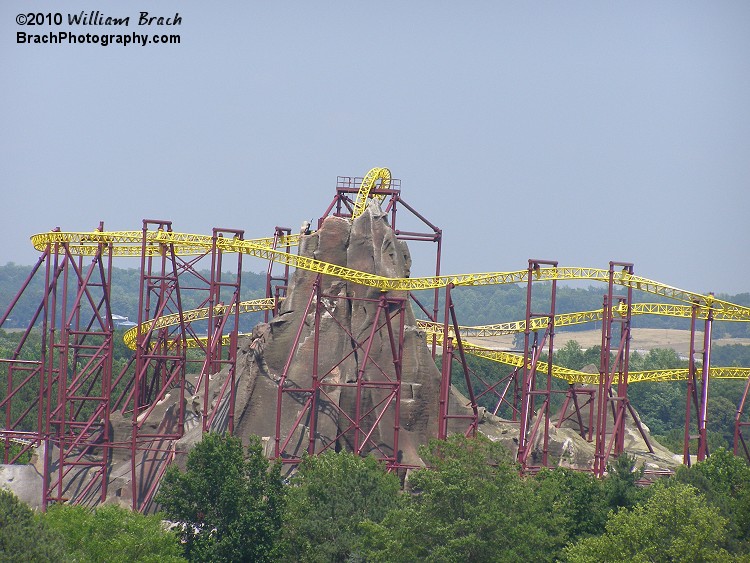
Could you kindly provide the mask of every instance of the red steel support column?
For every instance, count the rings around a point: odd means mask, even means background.
[[[710,298],[707,304],[708,308],[704,331],[702,376],[698,410],[698,446],[697,461],[703,461],[708,456],[707,431],[706,427],[709,385],[710,377],[710,364],[713,316],[712,301],[712,294],[709,294]]]
[[[273,270],[275,262],[271,259],[268,265],[266,277],[266,297],[275,299],[273,311],[265,310],[264,317],[265,322],[269,322],[271,316],[275,317],[278,313],[281,299],[286,296],[287,287],[289,283],[290,269],[289,265],[285,263],[282,275],[274,275]],[[291,246],[286,238],[291,232],[291,228],[275,226],[272,248],[277,250],[281,242],[283,252],[291,253]],[[283,282],[280,284],[273,282]]]
[[[441,362],[441,381],[439,395],[438,434],[438,439],[445,440],[448,434],[449,399],[450,395],[453,353],[453,340],[450,334],[450,308],[452,307],[451,292],[453,285],[449,283],[445,289],[445,311],[443,327],[443,338]]]
[[[446,287],[445,312],[443,331],[443,343],[438,425],[438,439],[446,439],[449,433],[449,420],[465,420],[470,423],[463,432],[467,435],[475,435],[478,427],[478,407],[468,366],[465,355],[459,327],[451,294],[454,285],[449,283]],[[462,368],[469,401],[469,405],[461,405],[461,408],[467,407],[471,409],[471,414],[451,414],[451,403],[452,369],[453,361],[456,357],[456,349],[458,353],[458,359]]]
[[[320,334],[320,324],[323,311],[322,296],[322,291],[319,287],[315,293],[316,302],[313,326],[313,335],[314,339],[313,348],[313,356],[311,370],[311,386],[310,405],[308,429],[308,446],[307,453],[312,456],[315,452],[315,441],[317,432],[318,416],[317,418],[321,392],[319,368]],[[322,282],[322,276],[318,277]]]
[[[438,439],[446,439],[449,433],[449,420],[466,420],[470,423],[464,432],[467,436],[476,434],[478,422],[478,407],[464,351],[451,293],[454,284],[446,285],[445,310],[443,329],[443,345],[441,363],[441,381],[439,394]],[[456,357],[456,350],[458,350],[458,359],[461,365],[468,394],[469,405],[461,405],[461,408],[467,407],[471,409],[471,414],[451,414],[451,403],[452,369],[453,361]]]
[[[615,445],[615,456],[620,455],[624,450],[625,427],[626,411],[629,405],[629,400],[627,396],[628,386],[629,356],[630,356],[632,289],[628,284],[625,298],[620,300],[618,306],[618,313],[622,317],[621,330],[621,339],[615,359],[618,376],[617,386],[618,408],[621,412],[618,416],[619,423],[616,428],[617,438]],[[633,264],[612,264],[610,271],[610,288],[612,287],[613,279],[612,265],[623,266],[622,275],[633,275]]]
[[[691,434],[691,402],[695,407],[696,413],[700,411],[697,391],[698,387],[697,378],[697,371],[695,359],[695,348],[696,320],[698,312],[698,305],[694,303],[692,307],[691,316],[691,327],[689,351],[689,365],[686,396],[685,421],[683,447],[683,465],[691,466],[690,444],[690,440],[698,437]]]
[[[139,298],[138,329],[136,340],[136,369],[129,403],[132,407],[132,430],[130,447],[131,461],[131,489],[133,510],[142,510],[147,506],[154,491],[150,484],[157,482],[172,457],[172,442],[181,437],[184,429],[186,346],[186,332],[181,300],[176,256],[174,244],[159,234],[172,232],[172,225],[170,221],[144,220],[141,259],[141,284]],[[144,432],[144,427],[150,415],[169,390],[176,388],[177,415],[168,427],[160,427],[153,433]],[[158,318],[171,314],[179,317],[177,326],[158,326]]]
[[[625,424],[628,413],[632,418],[649,450],[653,454],[653,449],[643,427],[627,397],[632,295],[632,288],[629,281],[633,274],[633,267],[632,263],[610,262],[608,292],[604,299],[602,326],[602,346],[600,360],[600,371],[597,404],[596,440],[593,472],[596,476],[602,476],[605,472],[610,454],[619,455],[624,451]],[[614,358],[610,356],[612,349],[613,325],[616,321],[621,327],[619,342]],[[616,275],[627,289],[625,296],[615,296],[613,290]],[[611,437],[607,430],[607,421],[610,410],[612,414],[613,424]],[[617,377],[616,396],[612,391]],[[615,273],[615,267],[622,269]]]
[[[441,258],[442,236],[442,231],[437,228],[437,236],[436,240],[437,244],[436,257],[436,265],[435,274],[436,278],[440,276]],[[439,288],[436,287],[434,291],[433,302],[433,321],[437,322],[439,311]],[[431,348],[433,360],[435,358],[437,346],[437,336],[433,335]]]
[[[209,285],[207,345],[206,346],[206,358],[197,385],[203,385],[203,400],[202,419],[203,431],[207,432],[212,426],[219,410],[225,399],[228,387],[229,393],[226,427],[229,433],[234,432],[234,416],[236,380],[237,337],[239,330],[239,321],[241,293],[242,253],[236,253],[236,272],[233,280],[223,282],[222,275],[224,254],[217,243],[226,236],[241,241],[244,236],[244,231],[240,230],[214,228],[211,256],[211,275]],[[209,401],[210,392],[209,388],[210,376],[220,371],[225,367],[229,370],[224,384],[219,391],[213,411],[211,411]],[[227,335],[229,342],[224,353],[223,346],[227,325],[230,329]],[[227,301],[222,294],[224,288],[232,293]]]
[[[554,344],[554,322],[556,299],[556,278],[551,280],[549,310],[541,313],[533,312],[532,307],[532,287],[534,279],[538,276],[542,266],[557,267],[557,261],[550,261],[530,259],[527,272],[527,287],[526,316],[524,334],[524,359],[521,395],[521,410],[517,459],[524,471],[539,468],[529,464],[529,457],[539,428],[543,423],[541,467],[548,465],[550,406],[552,388],[552,371]],[[543,388],[538,388],[536,366],[546,344],[548,355],[546,380]],[[546,318],[547,322],[541,343],[535,331],[533,344],[530,338],[532,320],[539,317]],[[535,412],[535,396],[542,397],[541,407]]]
[[[750,427],[750,421],[744,421],[743,418],[748,397],[750,393],[750,378],[749,376],[739,403],[735,416],[734,439],[733,449],[734,455],[738,456],[743,455],[747,462],[750,463],[750,440],[746,440],[743,431],[744,428]]]
[[[607,414],[608,397],[611,392],[609,381],[610,351],[612,326],[611,321],[611,307],[609,295],[605,295],[603,302],[602,333],[602,342],[600,352],[599,383],[598,384],[595,453],[593,470],[595,475],[600,477],[604,475],[606,468]]]
[[[89,498],[99,488],[98,495],[100,502],[106,498],[108,457],[110,443],[109,426],[110,389],[112,372],[113,330],[109,298],[111,274],[111,245],[100,244],[89,268],[85,271],[82,256],[76,261],[66,242],[63,246],[63,283],[60,313],[61,322],[58,364],[57,401],[50,414],[50,424],[56,430],[57,456],[56,477],[50,476],[46,490],[46,502],[79,501]],[[88,415],[88,405],[93,405]]]
[[[55,367],[56,326],[57,320],[56,316],[57,306],[57,290],[58,278],[63,269],[60,265],[60,243],[55,242],[50,249],[52,264],[47,263],[45,288],[47,288],[44,299],[44,334],[43,338],[46,342],[48,354],[43,364],[43,370],[42,383],[45,389],[42,393],[46,399],[43,403],[44,415],[44,469],[43,480],[45,487],[42,509],[47,510],[47,498],[46,489],[52,478],[52,468],[53,450],[56,440],[53,436],[53,431],[51,421],[51,405],[55,387],[54,386],[58,379],[58,373]]]

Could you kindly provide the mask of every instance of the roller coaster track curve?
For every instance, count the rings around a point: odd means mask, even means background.
[[[347,281],[387,291],[410,291],[440,288],[447,286],[478,286],[520,283],[525,282],[528,274],[527,270],[470,274],[446,275],[410,278],[389,278],[285,252],[272,248],[273,238],[260,239],[216,238],[215,245],[225,253],[239,253],[324,275],[337,277]],[[207,253],[213,248],[214,240],[212,236],[162,231],[111,231],[73,232],[51,231],[31,236],[31,240],[35,249],[42,251],[53,245],[65,245],[71,255],[94,256],[104,244],[114,256],[140,256],[144,248],[147,255],[159,256],[166,246],[173,247],[175,254],[195,256]],[[613,283],[704,308],[710,308],[725,320],[750,321],[750,308],[697,293],[677,288],[621,271],[616,275]],[[535,270],[536,279],[540,281],[586,280],[607,283],[609,279],[609,271],[604,269],[573,267],[545,267]],[[289,237],[289,242],[298,238]]]
[[[513,321],[491,325],[458,327],[462,337],[479,338],[519,333],[525,330],[525,321]],[[523,356],[516,353],[491,349],[474,344],[464,343],[465,352],[477,357],[516,367],[523,367]],[[634,303],[631,308],[632,315],[651,314],[690,318],[692,314],[692,307],[680,305],[653,303]],[[686,368],[629,372],[630,383],[686,380],[690,374]],[[555,328],[602,320],[603,311],[599,310],[559,314],[555,316]],[[598,382],[598,375],[552,365],[552,376],[567,382],[594,385]],[[750,368],[730,367],[711,367],[711,377],[722,379],[747,379],[750,375]],[[274,305],[273,297],[239,302],[238,307],[241,314],[271,309]],[[147,332],[152,328],[157,329],[180,324],[179,314],[164,315],[155,321],[149,321],[141,325],[141,332]],[[435,335],[440,343],[443,338],[443,325],[429,321],[417,320],[417,327],[429,335]],[[204,307],[183,312],[184,323],[204,320],[209,317],[209,307]],[[124,334],[124,343],[131,349],[135,349],[138,327],[133,327]],[[189,338],[186,342],[188,348],[198,348],[205,344],[206,338]],[[219,305],[214,307],[214,315],[234,314],[234,308]],[[537,318],[532,321],[531,330],[543,330],[547,319]],[[547,363],[539,362],[538,369],[542,372],[546,371]],[[229,344],[229,335],[224,335],[224,344]],[[725,319],[718,317],[713,320],[737,320],[732,317]],[[700,379],[703,372],[698,368],[696,375]],[[707,312],[704,308],[700,317],[705,319]]]

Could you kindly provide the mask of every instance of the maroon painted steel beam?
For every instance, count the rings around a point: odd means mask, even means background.
[[[270,260],[267,268],[266,279],[266,298],[275,298],[273,311],[266,310],[264,313],[264,319],[266,323],[270,321],[270,316],[278,316],[281,298],[286,296],[286,290],[288,286],[290,277],[290,269],[289,265],[284,265],[281,275],[274,275],[274,270],[275,260]],[[279,242],[284,237],[291,234],[291,228],[275,226],[272,245],[273,250],[279,248]],[[281,248],[285,253],[291,253],[291,245],[287,243]],[[273,283],[275,282],[282,282],[281,284]]]
[[[192,263],[179,264],[173,244],[158,242],[159,255],[155,257],[147,252],[149,228],[171,232],[173,224],[169,221],[144,219],[142,231],[138,324],[136,339],[136,353],[134,381],[128,403],[132,405],[132,428],[130,444],[131,466],[131,489],[133,510],[137,510],[149,500],[149,487],[141,487],[143,468],[150,463],[163,463],[164,458],[149,463],[147,451],[153,443],[168,442],[181,436],[184,426],[184,418],[186,327],[183,315],[179,278],[180,272],[190,271]],[[143,426],[158,402],[172,385],[177,389],[175,430],[171,431],[160,427],[155,433],[142,432]],[[155,328],[158,318],[168,314],[178,314],[179,322],[176,328]],[[147,331],[141,331],[147,320],[151,323]]]
[[[697,461],[703,461],[709,455],[707,439],[707,416],[710,375],[713,314],[713,309],[709,303],[707,316],[704,327],[703,356],[702,374],[698,410],[698,446]]]
[[[59,502],[65,500],[65,490],[73,485],[64,482],[74,469],[89,482],[76,478],[78,493],[72,500],[82,499],[98,485],[100,501],[106,497],[107,483],[108,436],[111,372],[113,350],[111,312],[109,303],[111,274],[111,245],[100,244],[88,269],[84,268],[83,257],[74,258],[67,244],[56,244],[48,249],[55,264],[54,268],[48,264],[43,308],[45,331],[52,354],[43,356],[45,367],[41,372],[40,401],[44,401],[44,425],[45,454],[43,507],[52,501]],[[95,406],[90,414],[82,417],[84,406],[93,402]],[[56,468],[52,466],[52,446],[57,447]],[[102,455],[91,457],[93,451],[100,451]],[[55,329],[58,316],[60,320],[60,330]],[[57,393],[52,395],[53,384],[57,386]],[[98,383],[102,391],[94,391]],[[85,466],[89,471],[79,472]]]
[[[532,469],[528,462],[529,456],[541,424],[543,421],[542,440],[542,454],[541,465],[545,467],[548,463],[549,439],[550,409],[552,386],[552,368],[554,345],[554,320],[556,300],[556,279],[550,283],[550,302],[548,311],[534,312],[532,285],[542,266],[558,267],[556,261],[529,259],[527,271],[525,328],[524,333],[524,358],[521,389],[521,407],[517,459],[524,471]],[[546,344],[548,353],[547,370],[544,386],[540,389],[537,385],[537,365]],[[530,326],[533,318],[546,318],[547,322],[541,343],[535,330],[532,343]],[[538,395],[542,400],[541,408],[536,412],[535,399]],[[531,424],[533,416],[538,418]]]
[[[297,418],[293,423],[293,427],[283,445],[281,445],[281,429],[283,401],[284,392],[290,391],[286,387],[286,383],[291,365],[295,355],[291,352],[288,357],[279,380],[277,390],[276,421],[274,444],[274,458],[279,459],[292,437],[295,429],[300,422],[307,408],[309,408],[310,397],[307,398],[307,402],[305,408],[301,409]],[[305,325],[305,319],[309,313],[312,305],[320,289],[320,285],[322,276],[318,273],[313,284],[304,313],[301,317],[301,321],[294,338],[290,350],[294,351],[298,348]],[[295,389],[296,393],[303,390]]]
[[[650,452],[654,451],[646,432],[630,403],[627,395],[630,348],[630,339],[632,300],[632,288],[628,285],[625,296],[614,296],[615,267],[621,268],[617,275],[630,277],[633,273],[633,265],[629,263],[611,261],[609,267],[608,291],[604,298],[602,330],[602,346],[600,358],[599,381],[597,401],[597,427],[594,466],[594,475],[602,476],[606,470],[610,454],[619,455],[624,452],[625,421],[629,412]],[[620,336],[614,358],[611,358],[613,334],[613,326],[617,322],[620,326]],[[610,436],[607,430],[608,409],[612,411],[613,427]],[[615,300],[617,300],[617,318],[615,314]]]

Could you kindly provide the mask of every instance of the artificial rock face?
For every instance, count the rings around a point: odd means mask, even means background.
[[[297,269],[293,275],[280,314],[268,324],[257,325],[250,339],[241,346],[244,367],[237,366],[240,373],[235,421],[237,435],[257,434],[269,438],[269,453],[273,453],[279,381],[288,363],[284,389],[310,389],[314,372],[323,385],[313,417],[306,403],[311,394],[284,392],[282,400],[280,442],[289,441],[285,451],[292,456],[302,455],[310,443],[310,428],[314,429],[315,452],[324,447],[340,450],[353,450],[357,441],[365,451],[380,457],[396,455],[403,464],[420,464],[416,448],[437,434],[439,375],[423,335],[417,331],[415,318],[407,300],[405,304],[401,375],[398,445],[394,444],[395,400],[388,401],[390,390],[376,384],[395,379],[394,353],[385,319],[389,311],[393,318],[392,327],[398,348],[399,315],[392,316],[399,308],[398,301],[380,305],[381,291],[325,275],[320,280],[320,299],[314,291],[317,274]],[[326,218],[318,231],[302,237],[298,253],[318,260],[386,277],[408,277],[411,261],[407,245],[398,240],[376,202],[372,202],[363,214],[353,221],[335,217]],[[358,413],[362,432],[356,437],[352,424]],[[358,400],[356,382],[360,379],[371,384],[364,386]],[[406,299],[407,294],[390,292],[387,298]],[[315,328],[316,322],[318,335],[316,350]],[[300,424],[294,424],[301,414]]]

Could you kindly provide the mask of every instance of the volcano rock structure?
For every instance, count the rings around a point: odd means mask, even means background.
[[[411,465],[420,464],[416,448],[436,435],[440,375],[427,347],[424,335],[417,330],[414,316],[405,294],[390,292],[384,302],[380,290],[296,269],[279,313],[269,324],[259,324],[241,346],[244,365],[240,366],[235,415],[235,433],[243,437],[256,434],[268,439],[270,454],[277,431],[275,414],[278,407],[280,381],[285,390],[280,411],[279,442],[288,442],[280,455],[295,458],[311,448],[316,453],[324,449],[355,450]],[[318,231],[301,237],[299,253],[304,256],[385,277],[408,277],[412,261],[406,244],[397,239],[378,203],[374,200],[361,216],[352,221],[338,217],[326,217]],[[312,392],[296,391],[310,388],[314,373],[320,385],[314,405],[310,407]],[[398,432],[397,444],[394,429],[397,425]],[[312,447],[310,437],[311,429],[314,434]]]

